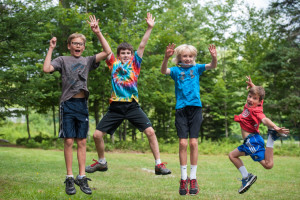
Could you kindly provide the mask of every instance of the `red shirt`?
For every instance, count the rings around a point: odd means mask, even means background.
[[[234,121],[239,122],[242,129],[248,132],[253,133],[259,133],[259,124],[260,124],[262,119],[266,117],[263,112],[263,99],[261,103],[261,104],[257,106],[252,108],[252,107],[249,108],[246,102],[243,112],[239,115],[235,115],[234,117]]]

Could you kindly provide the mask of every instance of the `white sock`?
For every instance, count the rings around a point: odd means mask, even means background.
[[[161,164],[161,160],[160,159],[156,159],[158,160],[155,160],[155,165],[157,165]]]
[[[81,179],[87,175],[81,175],[83,176],[78,175],[77,178],[80,179]]]
[[[245,166],[243,166],[239,168],[240,173],[241,173],[243,178],[246,178],[248,175],[247,168],[246,170]]]
[[[72,177],[73,178],[75,177],[72,175],[66,175],[66,178]]]
[[[192,179],[196,179],[197,165],[191,165],[190,177],[191,181]]]
[[[101,164],[105,164],[106,163],[106,159],[104,158],[99,158],[98,162]]]
[[[270,134],[269,133],[267,142],[266,147],[268,147],[273,148],[274,144],[274,141]]]
[[[187,180],[187,165],[180,165],[181,173],[181,179],[183,180]]]

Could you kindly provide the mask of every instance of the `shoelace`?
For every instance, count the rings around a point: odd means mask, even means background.
[[[68,187],[71,186],[75,185],[74,184],[74,180],[72,179],[68,179],[70,178],[66,179],[64,183],[66,183]]]
[[[190,181],[191,187],[191,188],[195,188],[196,186],[196,180],[194,179]]]
[[[186,189],[186,185],[188,182],[188,180],[181,180],[180,183],[180,189]]]
[[[164,168],[162,169],[166,168],[165,165],[166,163],[167,165],[167,162],[163,162],[163,163],[156,165],[160,168]]]
[[[94,162],[95,160],[95,163],[90,166],[92,167],[99,163],[97,160],[93,159]]]

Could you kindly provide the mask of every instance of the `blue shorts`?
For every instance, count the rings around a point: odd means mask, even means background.
[[[253,134],[248,135],[248,137],[244,139],[244,143],[237,148],[240,152],[245,152],[246,157],[247,156],[250,155],[253,160],[258,162],[265,159],[265,152],[264,141],[262,137],[257,133]]]
[[[62,138],[86,138],[89,128],[89,116],[87,104],[87,100],[84,98],[72,98],[60,104],[60,119],[61,117],[60,128],[59,137]]]

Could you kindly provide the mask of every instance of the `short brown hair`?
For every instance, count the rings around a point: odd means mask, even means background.
[[[120,44],[117,48],[117,55],[119,55],[121,50],[130,50],[132,55],[133,53],[133,49],[132,45],[131,45],[128,43],[124,42]]]
[[[71,41],[75,38],[81,38],[83,41],[85,45],[86,41],[86,37],[82,34],[78,33],[75,33],[71,34],[68,38],[67,42],[70,46],[71,45]]]
[[[254,94],[259,96],[259,99],[260,101],[264,99],[265,95],[265,91],[263,87],[261,86],[255,86],[251,88],[248,93],[252,94],[252,95]]]

